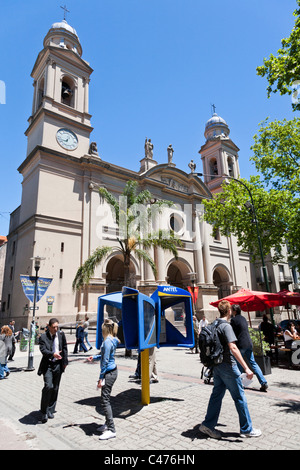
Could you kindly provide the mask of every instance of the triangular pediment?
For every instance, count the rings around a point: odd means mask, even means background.
[[[50,58],[55,61],[55,60],[62,60],[67,63],[74,65],[83,70],[90,75],[93,71],[93,70],[86,61],[85,61],[77,54],[74,51],[66,49],[61,49],[57,47],[52,46],[48,46],[39,53],[31,73],[33,77],[35,72],[41,63]]]
[[[188,173],[167,164],[160,164],[162,165],[157,165],[141,175],[144,182],[151,182],[159,184],[162,190],[169,193],[182,194],[182,196],[189,197],[193,196],[200,197],[211,198],[212,194],[208,188],[198,176],[194,173]]]

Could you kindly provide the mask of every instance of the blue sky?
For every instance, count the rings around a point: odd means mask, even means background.
[[[297,6],[296,0],[213,0],[65,0],[68,8],[67,21],[77,30],[83,49],[83,58],[88,61],[93,69],[90,86],[90,110],[93,128],[92,139],[97,142],[100,156],[103,160],[138,171],[144,154],[145,137],[151,138],[154,145],[154,158],[160,163],[167,162],[167,147],[171,143],[174,149],[174,162],[179,169],[189,172],[188,164],[192,158],[197,164],[197,170],[202,171],[199,149],[204,143],[205,122],[212,116],[211,104],[215,104],[217,113],[225,119],[230,127],[232,139],[240,149],[239,156],[241,176],[247,178],[256,172],[249,161],[253,136],[257,132],[259,123],[269,116],[272,120],[295,117],[291,107],[291,97],[274,94],[268,100],[266,92],[267,80],[256,75],[256,67],[263,64],[263,59],[280,48],[282,37],[288,37],[294,24],[293,12]],[[33,88],[30,74],[37,56],[43,46],[43,40],[52,24],[63,19],[63,12],[60,7],[65,1],[18,0],[0,1],[1,12],[0,45],[0,79],[6,85],[6,104],[0,104],[0,158],[1,164],[0,205],[0,235],[8,234],[9,214],[21,203],[21,186],[22,178],[17,169],[26,156],[26,138],[24,134],[32,106]]]

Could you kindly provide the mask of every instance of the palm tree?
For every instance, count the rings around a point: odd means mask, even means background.
[[[163,200],[155,200],[150,191],[145,190],[138,193],[138,182],[129,180],[126,184],[122,195],[124,199],[117,200],[111,193],[104,188],[99,188],[99,193],[114,210],[116,222],[119,228],[119,235],[124,235],[117,239],[119,246],[114,247],[108,246],[99,246],[80,267],[77,272],[72,285],[74,290],[78,290],[89,284],[90,280],[94,274],[95,269],[111,252],[116,251],[121,252],[123,256],[124,268],[124,283],[126,286],[133,287],[129,272],[131,258],[133,253],[141,260],[145,260],[150,266],[155,276],[157,272],[154,261],[146,250],[156,246],[171,252],[176,260],[178,257],[178,247],[182,246],[181,240],[176,237],[173,231],[167,232],[160,229],[155,233],[148,231],[152,215],[162,212],[163,207],[172,207],[174,202]],[[138,216],[138,224],[136,224],[136,208],[144,207],[146,209]],[[149,210],[148,206],[150,201],[154,201]],[[125,200],[126,204],[121,203]]]

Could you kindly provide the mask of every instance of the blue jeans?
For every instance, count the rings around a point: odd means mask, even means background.
[[[92,349],[92,346],[88,340],[88,333],[86,330],[84,333],[84,338],[86,342],[90,349],[91,347]]]
[[[266,384],[267,382],[260,368],[257,363],[256,363],[254,358],[253,351],[250,349],[240,349],[240,351],[243,357],[249,365],[250,368],[256,376],[260,384]],[[237,364],[241,372],[245,372],[244,371],[242,367],[238,362]]]
[[[214,385],[213,390],[210,398],[206,415],[203,424],[213,430],[217,424],[221,408],[223,398],[227,389],[228,389],[234,401],[236,409],[238,413],[241,433],[250,433],[252,430],[252,423],[249,412],[247,402],[242,383],[239,370],[235,364],[221,363],[213,368]]]
[[[7,363],[3,363],[5,364],[0,364],[0,379],[6,378],[5,377],[5,372],[8,373],[10,372],[9,367],[8,369]]]

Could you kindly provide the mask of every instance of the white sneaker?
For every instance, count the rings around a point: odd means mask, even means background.
[[[104,424],[99,427],[97,429],[98,432],[103,432],[107,430],[108,429],[106,424]]]
[[[222,438],[222,434],[218,431],[214,429],[211,429],[207,427],[203,424],[201,424],[199,428],[199,431],[207,435],[212,438],[216,439],[220,439]]]
[[[240,436],[243,437],[257,437],[261,436],[262,433],[260,429],[256,429],[254,427],[250,433],[241,433]]]
[[[104,431],[102,435],[98,438],[101,440],[107,440],[113,438],[117,437],[116,436],[116,433],[113,432],[109,430],[105,430],[107,431]]]

